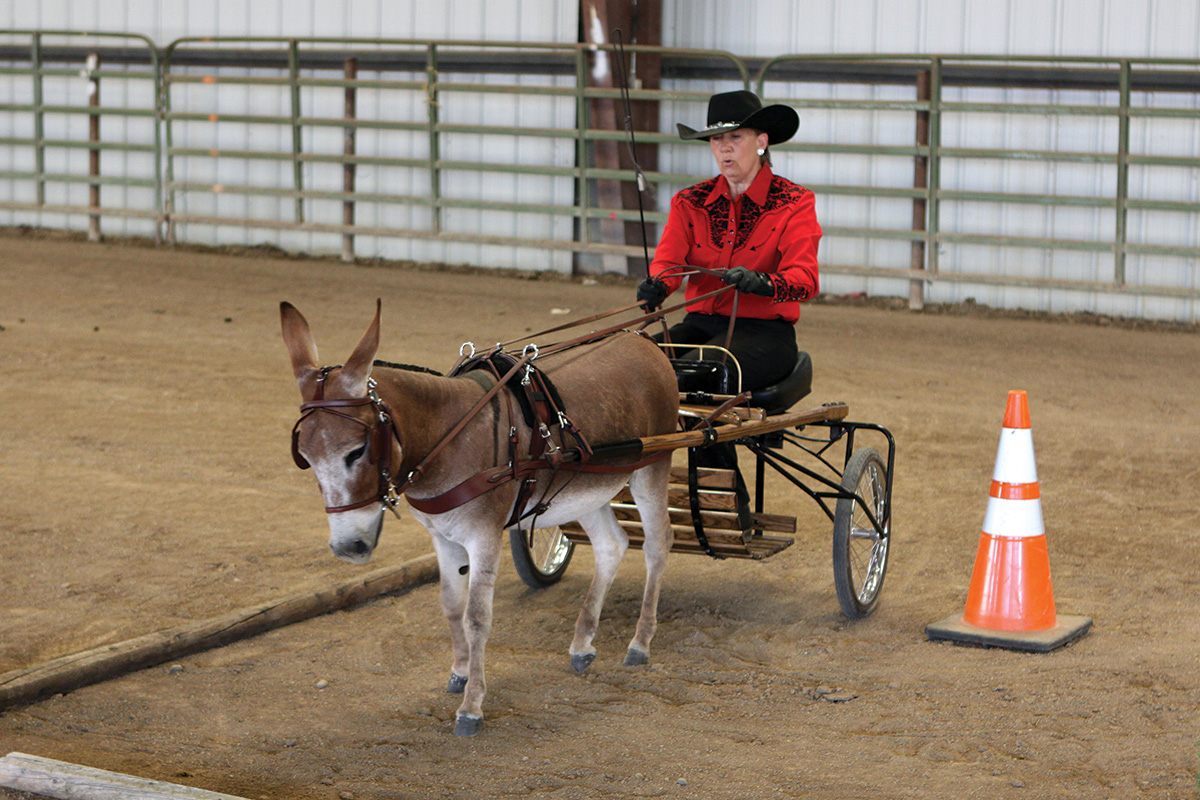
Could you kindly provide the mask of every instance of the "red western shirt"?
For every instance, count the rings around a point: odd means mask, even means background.
[[[744,293],[738,299],[738,316],[795,322],[799,315],[799,303],[816,295],[819,290],[817,251],[822,232],[816,218],[812,192],[772,173],[769,166],[763,165],[748,190],[732,201],[726,178],[722,175],[680,191],[673,197],[667,222],[650,267],[650,274],[662,280],[673,293],[683,280],[666,269],[682,264],[720,270],[741,266],[768,274],[775,287],[774,298]],[[688,305],[688,312],[730,315],[733,308],[733,292]],[[689,300],[725,286],[717,277],[703,274],[690,275],[685,297]]]

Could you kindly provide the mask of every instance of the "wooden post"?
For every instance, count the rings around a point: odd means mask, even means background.
[[[355,190],[356,166],[351,159],[344,162],[343,173],[343,191],[350,196]],[[356,120],[356,87],[348,85],[345,90],[344,118],[349,122]],[[356,127],[349,123],[344,129],[344,154],[350,158],[356,154]],[[341,261],[348,263],[353,262],[355,257],[354,248],[354,233],[344,232]],[[343,226],[353,226],[355,221],[355,204],[353,198],[347,197],[343,203]],[[344,66],[346,80],[353,80],[357,79],[357,58],[346,58]]]
[[[580,0],[581,42],[604,46],[593,55],[587,78],[589,86],[620,89],[616,82],[618,73],[612,61],[617,55],[610,39],[614,30],[621,29],[624,44],[661,45],[662,0]],[[583,220],[584,225],[591,226],[602,243],[620,245],[642,243],[641,222],[620,223],[614,214],[618,210],[634,210],[638,208],[637,185],[630,181],[597,179],[592,182],[596,205],[614,212],[609,219]],[[656,54],[628,54],[631,88],[659,89],[661,84],[661,57]],[[622,101],[615,99],[593,99],[587,103],[590,128],[624,132],[624,113]],[[633,164],[621,156],[626,146],[618,141],[596,141],[588,145],[592,163],[599,169],[632,169]],[[600,271],[642,276],[646,267],[641,256],[627,258],[617,255],[604,255],[599,258]],[[634,130],[657,130],[658,103],[654,101],[633,101],[631,118]],[[637,156],[644,172],[657,170],[657,145],[638,144]],[[654,210],[653,199],[647,192],[643,197],[648,212]]]
[[[87,56],[85,73],[88,78],[89,134],[89,177],[98,178],[100,174],[100,117],[99,112],[100,90],[99,78],[95,75],[99,65],[99,53],[91,53]],[[97,181],[89,184],[89,217],[87,238],[89,242],[97,242],[101,240],[99,208],[100,204],[100,185]]]
[[[926,231],[927,203],[925,197],[913,197],[912,230],[922,232]],[[928,157],[918,154],[914,160],[914,189],[928,190]],[[916,117],[916,145],[928,147],[929,143],[930,115],[928,111],[918,111]],[[925,260],[926,250],[924,237],[912,241],[910,268],[915,271],[926,269]],[[910,281],[909,296],[909,310],[922,310],[924,306],[924,280],[914,279]],[[922,101],[930,101],[931,95],[930,70],[920,70],[917,75],[917,100]]]
[[[110,800],[114,798],[124,798],[128,800],[243,800],[238,797],[181,785],[137,777],[21,753],[13,751],[0,760],[0,786],[37,795],[67,800]]]
[[[381,569],[316,591],[300,593],[217,617],[199,621],[15,670],[0,675],[0,709],[75,689],[170,660],[223,645],[270,630],[363,602],[374,597],[410,588],[436,578],[438,570],[435,555],[429,554],[394,567]]]

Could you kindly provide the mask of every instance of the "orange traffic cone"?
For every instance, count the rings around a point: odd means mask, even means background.
[[[1041,652],[1051,651],[1085,634],[1093,622],[1090,618],[1056,614],[1033,448],[1027,394],[1023,391],[1010,391],[1009,395],[987,508],[964,613],[926,626],[928,638]]]

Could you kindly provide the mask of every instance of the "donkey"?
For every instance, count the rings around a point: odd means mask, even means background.
[[[381,534],[385,508],[397,498],[384,485],[391,464],[397,476],[409,476],[402,490],[416,519],[430,532],[439,565],[441,604],[448,623],[453,658],[447,691],[465,695],[456,714],[455,735],[472,736],[481,731],[485,691],[484,653],[492,618],[493,596],[506,521],[535,509],[538,528],[578,521],[588,535],[595,556],[595,572],[576,625],[569,651],[572,667],[582,674],[595,658],[594,640],[604,599],[629,543],[608,503],[628,481],[644,527],[646,577],[639,619],[627,652],[626,665],[646,664],[656,625],[660,585],[672,538],[667,502],[670,458],[593,471],[539,469],[533,475],[537,489],[518,510],[518,482],[505,482],[448,511],[428,512],[414,508],[509,460],[511,433],[518,453],[528,453],[532,437],[539,435],[520,414],[506,415],[502,393],[486,403],[461,428],[459,424],[487,393],[477,380],[375,364],[380,337],[380,306],[362,339],[342,367],[321,367],[308,321],[292,304],[281,303],[282,333],[304,404],[293,434],[293,454],[301,466],[311,465],[327,507],[332,553],[354,565],[368,562]],[[651,340],[633,333],[623,332],[536,359],[537,367],[551,379],[571,420],[592,446],[674,431],[677,422],[678,388],[670,362]],[[527,528],[534,521],[527,516],[518,523]]]

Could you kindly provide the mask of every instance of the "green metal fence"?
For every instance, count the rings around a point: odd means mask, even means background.
[[[54,31],[7,31],[0,37],[28,40],[27,63],[12,53],[0,74],[32,80],[32,100],[0,103],[0,112],[32,120],[32,134],[0,138],[0,148],[31,155],[32,169],[0,170],[0,187],[35,186],[30,198],[0,197],[0,209],[151,217],[162,222],[168,241],[176,241],[180,225],[237,226],[341,237],[343,257],[354,258],[356,235],[638,256],[642,246],[596,237],[594,221],[634,222],[637,208],[597,200],[597,185],[636,179],[628,160],[596,164],[597,146],[622,144],[628,136],[620,127],[595,125],[597,103],[621,103],[619,90],[594,80],[597,60],[613,53],[590,46],[455,41],[221,37],[179,39],[159,52],[149,40],[135,36],[146,66],[91,69],[90,80],[154,81],[157,105],[143,108],[45,103],[43,80],[79,73],[78,67],[43,63],[45,39],[106,35]],[[1194,264],[1200,249],[1168,220],[1194,221],[1200,205],[1193,190],[1159,194],[1148,170],[1170,173],[1173,185],[1184,186],[1200,177],[1200,156],[1163,146],[1160,137],[1143,132],[1134,147],[1134,128],[1169,121],[1192,124],[1200,117],[1200,62],[1183,60],[909,55],[791,55],[757,61],[722,52],[629,46],[627,52],[661,59],[665,89],[631,89],[631,98],[685,108],[698,119],[718,74],[724,87],[739,84],[812,115],[884,114],[905,131],[907,142],[813,137],[804,126],[796,140],[774,148],[779,159],[811,157],[875,159],[892,164],[889,182],[830,179],[804,183],[819,196],[912,205],[904,224],[824,219],[827,243],[875,240],[909,248],[902,258],[894,248],[880,263],[823,260],[823,273],[908,281],[912,305],[922,304],[926,286],[951,282],[1200,300]],[[946,177],[998,163],[1017,163],[1051,171],[1070,164],[1095,169],[1094,191],[999,190]],[[1095,146],[972,146],[972,132],[1039,119],[1098,120]],[[153,136],[140,141],[46,139],[46,114],[158,116]],[[46,170],[45,152],[53,147],[153,152],[154,175],[64,174]],[[979,271],[963,253],[968,248],[1086,254],[1110,265],[1099,270]],[[1104,220],[1082,235],[1040,234],[975,226],[1019,207],[1042,209],[1047,216],[1083,209]],[[89,203],[47,203],[45,186],[56,182],[153,188],[153,207],[116,208],[93,194]],[[450,190],[466,176],[504,176],[548,181],[547,196],[467,197]],[[497,213],[548,220],[543,234],[462,230],[455,215]],[[507,104],[540,103],[549,124],[494,123],[463,112],[498,97]],[[683,157],[670,160],[697,168],[651,170],[646,175],[662,195],[708,176],[707,167]],[[637,142],[668,150],[685,147],[672,133],[636,131]],[[883,97],[848,97],[829,86],[893,87]],[[482,158],[492,140],[516,141],[514,158]],[[402,173],[406,191],[362,175]],[[222,136],[236,127],[251,145],[231,146]],[[404,152],[394,153],[378,142],[404,134]],[[1164,281],[1150,261],[1176,263]],[[647,221],[661,224],[666,214],[651,209]],[[384,97],[410,111],[394,115]],[[1131,235],[1130,214],[1137,215],[1139,235]],[[362,210],[371,209],[375,222],[363,222]],[[397,223],[397,208],[411,213]]]
[[[99,239],[101,216],[133,217],[154,220],[153,231],[163,217],[162,193],[162,159],[158,105],[160,72],[157,47],[150,39],[136,35],[57,30],[0,30],[0,40],[8,45],[9,59],[0,63],[0,76],[10,76],[11,97],[0,103],[0,113],[29,122],[27,133],[0,137],[0,147],[9,153],[11,168],[0,170],[0,184],[8,189],[0,198],[0,210],[87,216],[89,239]],[[146,121],[146,134],[135,142],[102,137],[101,117]],[[143,84],[145,101],[131,105],[101,104],[101,89],[124,84]],[[145,154],[144,167],[133,171],[101,171],[102,154]],[[101,193],[104,186],[143,189],[153,201],[126,203],[108,197],[102,204]],[[137,51],[142,66],[107,65],[99,53],[116,49]],[[79,99],[69,87],[75,83],[86,87]],[[48,64],[46,54],[52,43],[56,45],[54,61]],[[71,155],[87,152],[86,166]],[[86,132],[73,121],[86,119]],[[63,133],[58,137],[48,134],[51,127]],[[54,84],[52,96],[48,98],[48,84]],[[76,190],[87,187],[86,197]],[[120,196],[128,201],[130,195],[123,191]],[[55,189],[58,198],[48,198]]]

